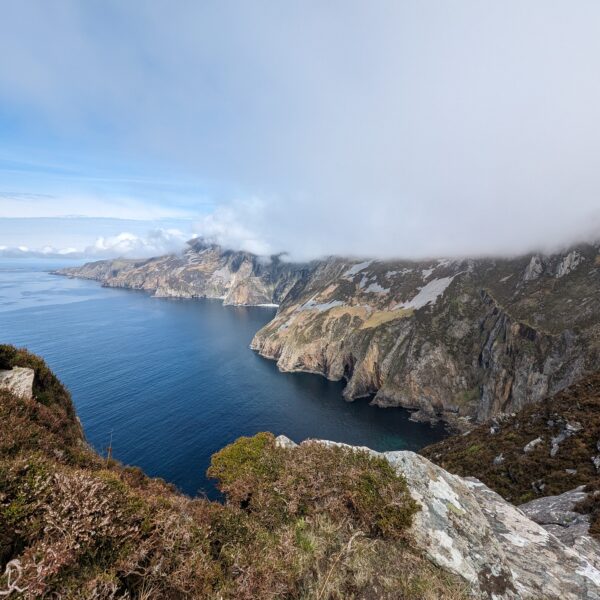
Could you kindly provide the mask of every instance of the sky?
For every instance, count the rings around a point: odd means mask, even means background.
[[[0,247],[52,252],[76,251],[88,255],[148,255],[177,250],[193,235],[208,236],[227,246],[267,254],[285,251],[298,260],[333,254],[398,257],[516,254],[536,249],[548,251],[576,242],[600,239],[600,10],[598,1],[514,0],[495,2],[480,0],[269,1],[61,0],[5,0],[0,21]]]

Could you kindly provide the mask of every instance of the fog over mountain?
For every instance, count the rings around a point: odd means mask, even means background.
[[[130,207],[148,206],[150,214],[190,219],[195,233],[213,236],[226,245],[266,254],[285,250],[298,260],[331,253],[407,257],[515,253],[600,237],[600,36],[600,5],[592,1],[508,1],[494,4],[468,0],[450,3],[438,1],[199,3],[195,2],[89,3],[62,0],[51,3],[40,1],[5,3],[0,29],[0,124],[6,132],[0,145],[0,178],[19,194],[52,193],[52,200],[37,199],[38,216],[61,217],[61,198],[81,198],[78,213],[89,217],[131,215]],[[0,197],[0,217],[31,216],[32,209],[16,196]],[[171,184],[185,177],[193,181],[184,190],[138,183],[158,171]],[[35,239],[22,239],[19,244],[40,247],[47,243],[40,232]],[[98,234],[79,246],[93,246]],[[77,175],[68,170],[77,162]]]

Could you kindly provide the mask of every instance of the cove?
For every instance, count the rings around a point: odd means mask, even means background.
[[[204,476],[212,454],[238,437],[263,431],[284,434],[296,441],[315,437],[370,447],[377,450],[417,450],[446,436],[444,427],[410,422],[408,412],[400,408],[384,409],[370,406],[366,400],[349,403],[342,398],[343,382],[331,382],[317,375],[279,372],[275,364],[248,349],[254,333],[272,318],[276,309],[260,307],[225,307],[217,300],[154,299],[142,292],[102,288],[99,283],[53,276],[47,272],[66,264],[50,261],[20,259],[0,262],[0,342],[24,346],[43,357],[70,390],[89,443],[104,454],[112,436],[113,456],[124,463],[140,466],[148,475],[162,477],[190,495],[203,493],[212,498],[218,497],[212,482]]]

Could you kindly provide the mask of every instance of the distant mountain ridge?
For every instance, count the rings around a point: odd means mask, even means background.
[[[499,414],[510,413],[564,389],[589,372],[600,370],[600,245],[582,245],[551,255],[532,254],[516,258],[403,261],[399,260],[362,260],[333,257],[305,264],[287,263],[277,256],[266,260],[246,252],[225,250],[216,245],[194,239],[183,254],[138,261],[130,260],[100,261],[58,272],[63,275],[99,280],[106,286],[148,290],[157,296],[221,298],[225,304],[280,304],[276,317],[255,335],[251,348],[276,361],[283,371],[309,371],[336,380],[346,378],[345,397],[350,400],[374,394],[373,403],[382,406],[403,406],[414,411],[415,419],[432,420],[442,419],[461,429]]]
[[[207,298],[221,299],[226,305],[246,305],[279,304],[294,284],[308,273],[310,266],[285,262],[278,256],[265,258],[243,251],[226,250],[215,244],[199,239],[193,239],[182,253],[147,259],[114,259],[95,261],[82,266],[58,270],[57,274],[100,281],[105,286],[145,290],[158,297]]]

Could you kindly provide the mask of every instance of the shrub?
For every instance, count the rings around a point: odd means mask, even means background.
[[[262,522],[270,526],[293,522],[300,518],[320,513],[326,514],[333,520],[364,531],[370,535],[378,535],[389,539],[399,538],[410,525],[417,506],[408,492],[405,480],[397,474],[388,462],[365,451],[315,443],[306,443],[294,449],[278,447],[272,434],[261,433],[252,438],[241,438],[214,455],[208,475],[217,479],[219,488],[231,502],[245,509]]]

